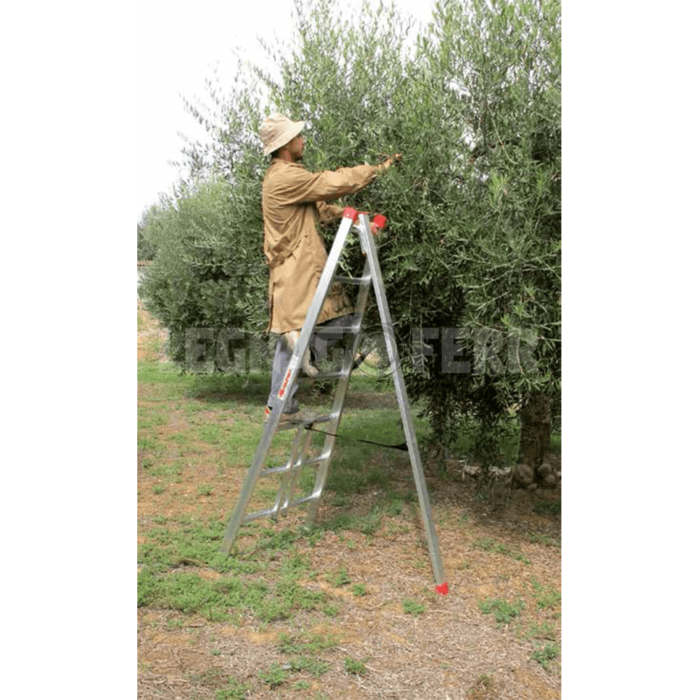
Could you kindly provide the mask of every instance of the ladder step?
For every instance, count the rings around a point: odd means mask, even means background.
[[[259,477],[283,473],[293,470],[291,469],[299,469],[305,466],[317,463],[326,460],[330,455],[330,451],[325,451],[316,457],[303,460],[301,464],[294,466],[282,465],[278,467],[264,469],[260,471]]]
[[[338,371],[333,372],[321,373],[315,376],[303,375],[297,378],[303,381],[305,380],[314,382],[321,381],[330,381],[335,380],[342,379],[348,376],[348,372]]]
[[[314,333],[318,333],[320,332],[330,336],[351,335],[356,335],[360,328],[360,324],[348,326],[335,326],[327,327],[322,325],[314,327]]]
[[[254,520],[275,515],[277,510],[274,506],[272,508],[248,514],[242,519],[244,523]],[[289,508],[308,502],[319,499],[320,494],[313,494],[296,499],[288,504],[287,508]]]
[[[337,275],[332,279],[336,282],[347,284],[366,285],[371,282],[371,275],[367,275],[359,277],[352,277]]]
[[[330,422],[337,418],[337,413],[331,413],[329,414],[316,416],[307,420],[293,420],[281,422],[278,426],[278,430],[284,430],[297,429],[302,425]]]
[[[301,504],[319,499],[320,494],[311,494],[311,495],[299,498],[294,500],[289,503],[288,508],[290,508]]]
[[[322,374],[317,375],[315,378],[316,381],[324,381],[342,379],[347,377],[349,373],[342,371],[337,371],[335,372],[330,372]]]

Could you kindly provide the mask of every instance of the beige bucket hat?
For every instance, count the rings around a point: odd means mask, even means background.
[[[301,132],[305,127],[305,123],[302,121],[295,122],[280,114],[276,113],[267,117],[259,131],[260,137],[263,143],[264,154],[267,155],[285,145]]]

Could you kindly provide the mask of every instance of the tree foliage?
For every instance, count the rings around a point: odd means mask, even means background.
[[[151,261],[155,258],[156,250],[154,244],[148,237],[149,225],[149,218],[157,216],[159,209],[157,205],[153,205],[142,212],[142,214],[137,224],[137,260],[147,260]]]
[[[144,289],[152,309],[172,331],[194,326],[221,328],[231,325],[259,334],[267,320],[267,276],[261,252],[260,186],[266,165],[256,131],[267,112],[278,111],[308,124],[304,163],[310,171],[379,162],[386,153],[402,152],[403,162],[343,204],[387,215],[391,225],[380,246],[380,258],[410,394],[425,397],[436,438],[447,443],[464,429],[474,429],[480,453],[493,458],[505,408],[538,392],[558,397],[560,374],[560,2],[544,0],[439,0],[430,27],[419,32],[392,6],[366,7],[358,17],[344,18],[335,0],[297,1],[297,32],[292,46],[267,46],[279,74],[275,76],[243,63],[235,84],[225,91],[210,81],[208,105],[186,105],[209,132],[208,144],[188,144],[184,150],[191,180],[156,223],[158,254]],[[362,258],[349,256],[342,262],[349,272],[359,272]],[[368,324],[378,323],[376,309],[369,308]],[[410,361],[417,347],[423,350],[420,364]]]

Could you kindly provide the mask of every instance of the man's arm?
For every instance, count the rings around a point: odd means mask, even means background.
[[[322,223],[329,223],[335,220],[342,218],[345,208],[322,201],[317,201],[316,204],[319,214]]]
[[[341,168],[335,171],[325,171],[313,174],[302,167],[294,167],[285,172],[285,177],[278,179],[271,194],[281,205],[323,201],[339,198],[348,194],[352,194],[364,188],[375,178],[377,173],[387,169],[395,160],[400,160],[401,156],[397,154],[377,166],[367,165],[361,165],[350,168]]]

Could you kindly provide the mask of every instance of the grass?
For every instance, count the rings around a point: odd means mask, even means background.
[[[526,564],[531,564],[530,560],[526,557],[518,550],[499,542],[492,538],[486,537],[478,538],[473,542],[473,548],[479,550],[486,552],[492,552],[499,553],[517,560],[522,561]]]
[[[141,519],[137,597],[140,608],[173,611],[166,625],[173,630],[197,628],[196,619],[223,625],[269,625],[282,620],[288,632],[279,636],[273,652],[279,657],[254,670],[251,687],[218,671],[208,680],[217,700],[248,698],[257,684],[311,698],[327,697],[312,690],[324,681],[309,682],[328,673],[334,656],[339,664],[338,637],[310,632],[341,615],[368,593],[365,584],[353,582],[347,566],[314,572],[312,565],[325,537],[335,537],[350,555],[378,536],[399,537],[420,528],[420,516],[408,455],[347,439],[355,437],[393,444],[404,441],[397,408],[366,408],[345,414],[324,500],[324,517],[313,528],[289,527],[287,522],[254,521],[242,527],[233,557],[219,552],[227,518],[236,500],[231,495],[231,473],[245,474],[261,436],[260,410],[269,389],[269,375],[233,376],[184,375],[168,364],[139,362],[138,437],[140,490],[153,508]],[[524,635],[534,646],[533,659],[547,669],[559,653],[553,623],[536,620]],[[483,613],[491,615],[500,626],[519,617],[525,603],[494,599],[478,604]],[[561,594],[534,581],[528,592],[528,609],[547,610],[549,618],[559,605]],[[488,537],[476,537],[472,548],[530,563],[516,547]],[[285,462],[294,431],[285,431],[275,438],[267,466],[278,466]],[[409,552],[406,559],[429,578],[430,562],[420,536],[421,552]],[[253,495],[269,506],[277,493],[276,477],[269,477]],[[417,617],[425,614],[428,597],[402,600],[403,613]],[[359,676],[367,674],[366,660],[345,656],[342,663],[347,673]],[[353,375],[352,391],[377,391],[377,382]],[[534,505],[537,513],[558,516],[562,504],[542,501]],[[531,532],[529,541],[550,546],[560,546],[545,535]],[[171,508],[181,497],[191,510],[173,516]],[[325,581],[348,592],[327,592],[318,585]],[[214,643],[206,649],[209,660],[223,653]],[[314,473],[303,472],[301,482],[309,487]],[[416,417],[417,432],[424,434],[426,421]],[[313,435],[315,446],[323,444],[324,435]],[[460,567],[467,568],[471,563],[464,558]]]
[[[535,503],[533,508],[535,513],[546,516],[557,516],[561,514],[561,501],[552,502],[554,501],[540,501]]]
[[[358,675],[365,675],[367,672],[366,659],[362,660],[353,659],[352,657],[346,657],[344,660],[344,667],[347,672],[351,674]]]
[[[273,664],[265,671],[261,671],[259,674],[260,679],[271,688],[274,688],[283,684],[289,676],[290,674],[277,664]]]
[[[522,634],[523,638],[530,640],[533,639],[556,640],[556,634],[553,625],[548,622],[544,622],[539,624],[530,623],[528,630]]]
[[[298,634],[294,635],[286,633],[282,633],[278,639],[277,646],[278,650],[285,654],[292,655],[303,655],[316,654],[337,647],[338,641],[334,635],[317,634]]]
[[[532,532],[527,535],[531,543],[542,544],[548,546],[559,548],[561,547],[561,543],[555,540],[545,533],[540,533]]]
[[[322,591],[307,590],[289,577],[269,583],[264,579],[245,579],[232,575],[213,580],[201,578],[197,573],[175,572],[159,576],[146,569],[139,572],[137,584],[137,598],[139,607],[146,606],[180,611],[186,614],[198,614],[213,622],[226,622],[237,621],[242,613],[250,613],[263,622],[288,619],[301,610],[323,610],[328,596]]]
[[[474,685],[467,693],[467,698],[481,698],[488,697],[488,693],[493,688],[494,684],[493,678],[488,674],[479,674]]]
[[[318,656],[336,648],[338,643],[336,638],[331,635],[315,634],[303,634],[293,635],[284,633],[279,636],[276,647],[277,651],[287,657],[283,664],[273,663],[266,669],[259,672],[259,678],[272,689],[284,685],[294,674],[301,673],[310,675],[317,679],[331,668],[331,664]],[[300,690],[307,689],[311,686],[306,680],[300,680],[294,683],[293,688]]]
[[[512,604],[502,599],[492,599],[485,601],[480,601],[478,604],[482,613],[487,614],[493,613],[496,621],[499,626],[507,624],[520,615],[525,606],[524,602],[519,600],[517,604]]]
[[[229,677],[229,686],[222,688],[216,690],[215,700],[245,700],[249,687],[248,685],[241,684],[234,677]]]
[[[548,670],[550,662],[558,656],[560,652],[560,648],[557,644],[550,642],[546,642],[545,644],[532,652],[531,658],[541,665],[546,670]]]
[[[340,587],[349,584],[351,581],[346,568],[341,568],[340,570],[331,575],[327,577],[328,582],[335,587]]]
[[[532,583],[536,593],[537,609],[556,609],[559,605],[561,601],[561,592],[550,586],[546,590],[540,583],[533,579]]]
[[[422,614],[425,610],[425,606],[416,602],[411,599],[405,599],[402,603],[402,608],[404,613],[411,614],[415,616]]]
[[[290,618],[299,610],[324,610],[328,603],[327,596],[323,591],[310,590],[298,584],[298,579],[308,574],[308,560],[293,549],[293,542],[301,536],[290,531],[272,532],[268,530],[261,533],[260,550],[269,556],[250,561],[240,557],[228,557],[219,552],[221,529],[216,521],[201,522],[195,521],[179,529],[153,528],[149,533],[148,541],[140,546],[139,559],[143,567],[138,576],[138,605],[176,610],[188,614],[200,614],[211,621],[235,621],[242,613],[250,613],[263,622]],[[188,572],[187,567],[205,568],[223,574],[216,578],[201,578],[196,571]],[[276,575],[268,575],[274,562],[276,566]]]

